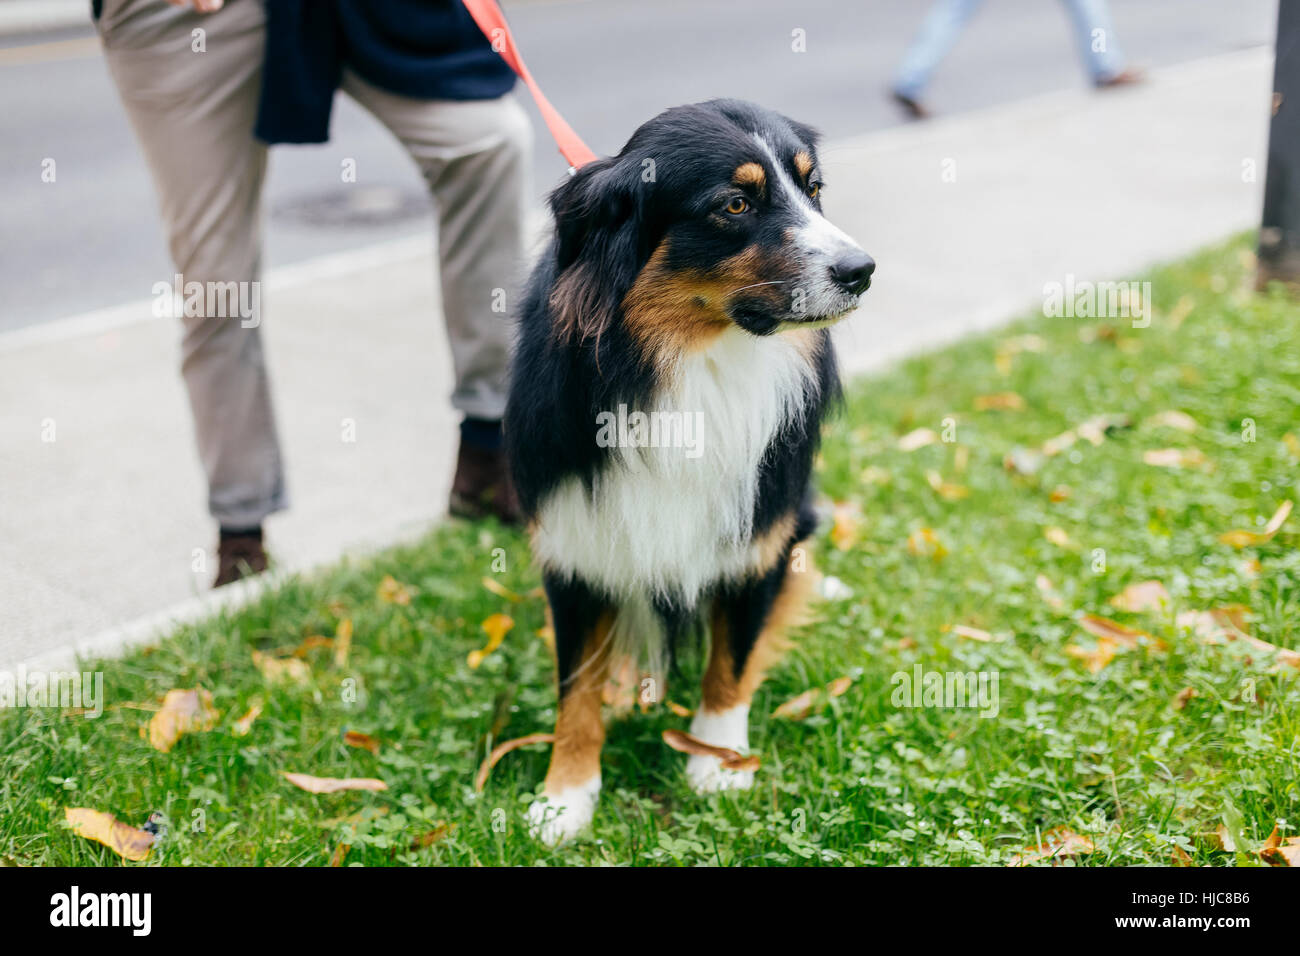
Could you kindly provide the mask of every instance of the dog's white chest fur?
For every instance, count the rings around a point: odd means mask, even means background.
[[[692,608],[702,591],[719,580],[739,577],[757,564],[757,550],[752,541],[752,521],[760,463],[767,446],[787,427],[799,427],[818,383],[806,343],[784,333],[760,339],[733,327],[703,351],[681,358],[650,409],[638,409],[648,416],[681,413],[702,426],[689,447],[660,433],[657,448],[619,434],[608,465],[597,475],[591,493],[575,477],[560,484],[541,502],[534,538],[535,554],[553,571],[575,574],[619,601],[641,604],[653,595]]]

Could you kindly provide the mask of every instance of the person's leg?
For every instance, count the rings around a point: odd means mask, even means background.
[[[456,378],[451,404],[465,415],[452,504],[452,512],[474,517],[489,511],[506,520],[514,518],[518,509],[507,483],[500,446],[500,423],[505,407],[515,296],[522,280],[525,215],[530,194],[532,131],[526,114],[512,94],[494,100],[432,101],[403,97],[383,91],[352,73],[345,73],[343,89],[376,116],[395,134],[418,164],[433,194],[437,210],[442,299]]]
[[[1086,70],[1091,81],[1096,85],[1103,86],[1128,73],[1125,59],[1117,39],[1107,0],[1064,0],[1075,32],[1075,38]]]
[[[256,531],[267,515],[288,505],[260,335],[260,199],[267,151],[252,135],[259,93],[264,35],[264,9],[260,0],[229,0],[221,11],[205,15],[158,0],[106,0],[99,23],[108,67],[150,167],[175,269],[186,283],[200,282],[202,289],[221,289],[225,305],[242,299],[249,309],[214,308],[210,316],[206,294],[201,314],[183,317],[182,372],[189,393],[200,455],[209,483],[209,510],[225,530]],[[261,547],[240,552],[254,566]]]
[[[938,64],[954,45],[962,29],[978,7],[982,0],[937,0],[930,9],[918,33],[907,50],[895,74],[893,92],[901,98],[919,103],[933,73]]]

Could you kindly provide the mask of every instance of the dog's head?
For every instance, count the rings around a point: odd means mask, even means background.
[[[553,193],[551,200],[556,226],[556,279],[550,295],[551,313],[558,333],[580,339],[600,336],[614,321],[623,321],[631,335],[653,351],[689,348],[734,325],[757,336],[829,324],[853,310],[869,286],[875,263],[857,244],[822,215],[820,196],[823,185],[814,131],[781,115],[740,100],[716,100],[668,110],[639,128],[619,154],[586,165]]]

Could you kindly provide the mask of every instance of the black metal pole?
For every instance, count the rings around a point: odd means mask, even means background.
[[[1280,280],[1300,290],[1300,0],[1279,0],[1274,81],[1263,213],[1260,232],[1257,283],[1261,288],[1270,280]]]

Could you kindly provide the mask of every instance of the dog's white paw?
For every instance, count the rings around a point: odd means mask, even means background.
[[[534,801],[524,814],[531,836],[550,846],[555,846],[575,836],[587,826],[593,818],[601,784],[601,777],[597,776],[585,784],[567,788]]]
[[[748,751],[748,705],[739,705],[728,710],[714,713],[700,711],[694,716],[690,730],[691,735],[706,743],[731,749],[743,754]],[[739,771],[724,769],[719,758],[701,755],[691,755],[688,759],[686,769],[688,781],[697,793],[704,794],[727,790],[742,790],[752,787],[754,775],[752,771]]]
[[[754,775],[752,771],[736,771],[722,768],[720,758],[700,755],[692,755],[687,759],[686,774],[689,782],[696,793],[705,794],[728,790],[740,790],[749,789],[753,783]]]

